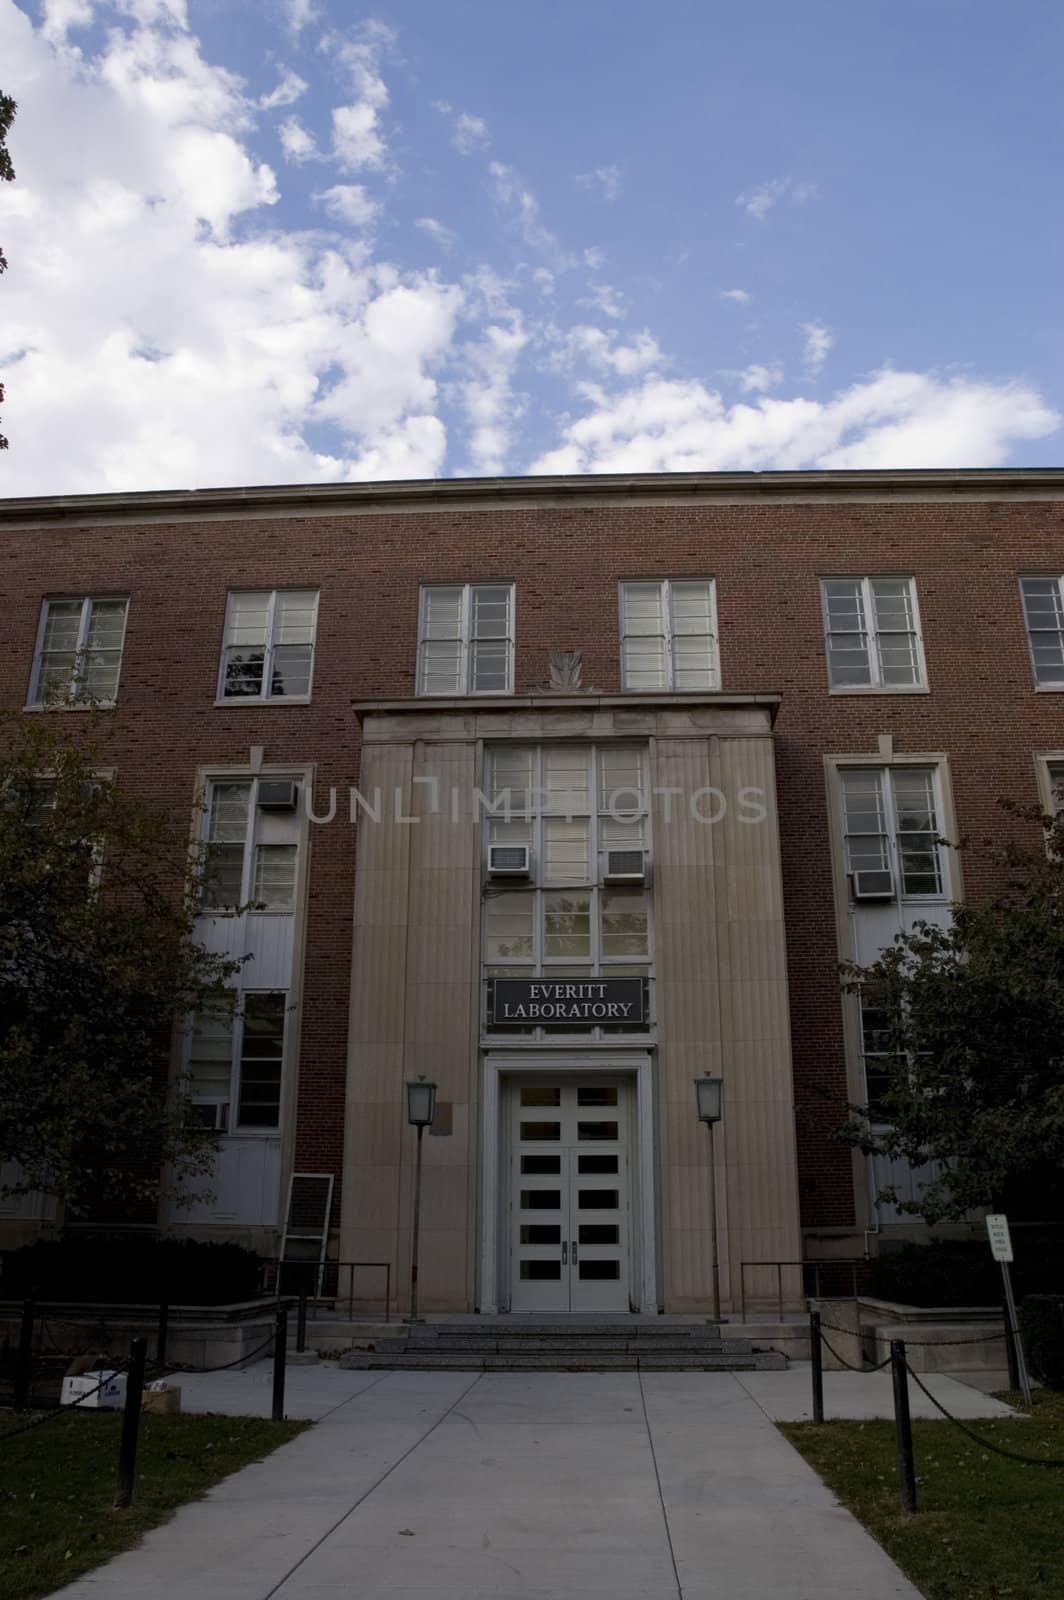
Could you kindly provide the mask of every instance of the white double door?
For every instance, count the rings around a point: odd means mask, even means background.
[[[512,1163],[510,1214],[511,1310],[533,1312],[626,1312],[630,1309],[629,1220],[630,1196],[625,1083],[591,1078],[585,1081],[512,1083],[511,1141]]]

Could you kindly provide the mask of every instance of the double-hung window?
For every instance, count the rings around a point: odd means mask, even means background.
[[[187,1085],[196,1115],[219,1132],[276,1130],[280,1126],[287,996],[284,991],[245,991],[236,1016],[200,1018],[193,1031],[187,1071]]]
[[[211,782],[206,801],[206,856],[201,883],[201,906],[204,912],[232,912],[241,907],[257,912],[290,913],[294,910],[298,856],[295,815],[263,819],[257,804],[257,779],[240,779]],[[291,839],[273,837],[277,833],[292,833]]]
[[[225,632],[217,698],[224,700],[306,700],[310,698],[319,592],[310,588],[229,592],[226,614]]]
[[[708,579],[625,580],[620,586],[622,688],[628,691],[682,691],[717,690],[720,685],[714,583]]]
[[[834,577],[821,579],[829,679],[831,689],[896,691],[919,690],[927,688],[914,578],[906,577]]]
[[[948,891],[935,768],[907,766],[845,768],[840,771],[846,866],[854,899],[944,899]]]
[[[1020,579],[1022,598],[1035,683],[1039,687],[1064,688],[1064,576],[1027,576]]]
[[[507,584],[427,585],[421,588],[417,675],[418,694],[425,695],[507,694],[513,692],[514,670],[514,586]]]
[[[126,597],[49,597],[43,604],[28,701],[30,705],[62,705],[77,702],[114,703],[117,694],[128,606]]]

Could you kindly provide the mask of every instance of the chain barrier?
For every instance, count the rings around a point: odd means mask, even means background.
[[[932,1394],[906,1360],[905,1365],[908,1375],[922,1392],[942,1414],[948,1420],[956,1426],[977,1445],[996,1454],[1021,1463],[1053,1468],[1064,1468],[1064,1458],[1043,1457],[1031,1457],[1006,1449],[977,1434],[963,1422],[949,1413],[945,1406]]]
[[[980,1344],[1008,1338],[1008,1330],[1003,1329],[999,1332],[982,1334],[971,1338],[944,1340],[918,1340],[905,1338],[906,1347],[931,1348],[944,1348]],[[855,1330],[842,1328],[827,1324],[821,1322],[821,1327],[837,1333],[854,1335]]]
[[[858,1373],[879,1371],[888,1365],[891,1359],[889,1353],[884,1361],[877,1364],[855,1366],[840,1355],[823,1335],[823,1325],[821,1331],[821,1343],[836,1360],[846,1369]],[[854,1330],[837,1329],[832,1326],[831,1331],[846,1333]]]

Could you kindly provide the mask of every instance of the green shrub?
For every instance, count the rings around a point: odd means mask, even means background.
[[[1024,1348],[1031,1374],[1046,1387],[1056,1390],[1064,1390],[1064,1295],[1058,1294],[1028,1295],[1022,1302],[1019,1319]]]
[[[918,1306],[996,1306],[1004,1303],[1000,1264],[994,1261],[985,1240],[938,1241],[926,1244],[910,1243],[875,1257],[870,1264],[870,1294],[877,1298]],[[1064,1228],[1049,1226],[1039,1229],[1016,1229],[1012,1235],[1017,1258],[1013,1267],[1013,1281],[1017,1296],[1064,1292]]]
[[[21,1300],[33,1294],[40,1300],[152,1305],[166,1299],[170,1304],[211,1305],[254,1299],[261,1293],[262,1265],[258,1256],[241,1245],[147,1235],[142,1234],[72,1234],[53,1241],[39,1241],[6,1255],[0,1275],[0,1300]]]

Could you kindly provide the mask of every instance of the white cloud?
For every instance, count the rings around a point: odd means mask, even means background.
[[[276,88],[270,93],[260,98],[258,104],[260,109],[268,111],[293,104],[306,92],[308,85],[298,74],[286,69]]]
[[[555,275],[547,267],[536,267],[532,273],[532,279],[542,296],[546,298],[553,297],[555,290]]]
[[[424,232],[442,249],[447,252],[453,249],[457,238],[456,232],[435,218],[426,216],[416,220],[415,226]]]
[[[319,152],[314,138],[303,126],[295,116],[291,116],[280,125],[278,132],[283,152],[288,161],[298,164],[319,157]]]
[[[738,381],[744,393],[763,392],[778,386],[782,382],[784,374],[782,365],[778,362],[769,364],[752,364],[738,374]]]
[[[968,378],[886,370],[859,381],[829,400],[763,398],[756,403],[726,405],[719,393],[698,381],[651,377],[616,394],[588,387],[589,411],[563,428],[562,444],[531,463],[533,473],[629,472],[800,469],[975,467],[1001,465],[1015,441],[1046,437],[1064,421],[1046,405],[1039,394],[1022,383],[991,383]]]
[[[482,118],[463,112],[456,117],[452,133],[452,143],[463,155],[470,155],[477,151],[488,147],[491,143],[490,134],[486,123]]]
[[[509,211],[523,240],[530,248],[553,258],[556,270],[572,266],[572,259],[563,253],[557,239],[541,220],[538,200],[513,168],[501,162],[492,161],[488,170],[494,195],[498,204]]]
[[[734,303],[740,305],[745,305],[750,303],[752,297],[749,292],[740,288],[725,290],[720,292],[720,298]]]
[[[290,28],[293,33],[297,34],[315,18],[317,13],[311,0],[282,0],[282,5]]]
[[[4,278],[0,349],[8,390],[4,492],[11,495],[438,474],[446,460],[447,434],[440,412],[439,373],[453,349],[463,290],[432,275],[373,261],[366,244],[306,231],[285,231],[270,216],[276,180],[246,144],[250,112],[240,80],[205,63],[195,40],[174,30],[179,11],[143,2],[139,14],[158,19],[132,29],[119,22],[80,58],[53,48],[14,5],[0,5],[0,55],[19,88],[19,182],[0,193],[0,229],[11,265]],[[355,185],[339,185],[321,200],[332,215],[367,220],[372,203]]]
[[[380,168],[385,163],[386,147],[379,129],[377,108],[365,100],[332,109],[333,134],[332,147],[334,156],[344,170],[353,172],[363,168]]]
[[[616,330],[605,331],[592,325],[578,324],[561,336],[554,348],[552,366],[569,367],[579,360],[584,360],[599,371],[610,372],[619,377],[631,377],[663,363],[665,357],[654,337],[645,330],[621,344]]]
[[[529,340],[519,311],[511,309],[505,317],[488,325],[479,339],[464,346],[459,353],[461,364],[470,375],[459,387],[459,395],[469,428],[470,473],[482,476],[497,476],[505,471],[515,423],[523,413],[525,401],[513,394],[513,379],[517,360]]]
[[[625,317],[628,309],[624,295],[613,286],[607,283],[589,284],[587,295],[581,299],[580,304],[598,311],[611,320],[619,320]]]
[[[582,258],[584,264],[589,270],[596,271],[601,270],[605,263],[605,253],[600,247],[594,246],[584,249]]]
[[[826,326],[815,322],[802,324],[801,331],[804,336],[804,363],[809,373],[814,376],[819,373],[834,343],[834,336]]]
[[[605,201],[612,203],[618,198],[621,190],[621,169],[615,164],[596,167],[588,172],[576,175],[574,182],[581,190],[598,192]]]
[[[353,227],[366,227],[374,221],[380,210],[379,203],[371,197],[363,185],[336,185],[314,196],[315,201],[323,205],[328,214],[335,220]]]
[[[353,102],[332,109],[333,155],[344,170],[353,172],[365,168],[378,169],[387,165],[387,150],[381,124],[381,114],[389,102],[389,94],[380,70],[380,53],[394,42],[395,34],[385,24],[372,20],[363,24],[357,38],[346,38],[336,34],[325,35],[320,45],[347,77],[355,95]]]
[[[92,21],[93,0],[43,0],[42,8],[43,20],[42,31],[43,37],[57,44],[64,43],[70,29],[88,26]]]
[[[800,205],[818,197],[818,185],[808,182],[797,182],[790,177],[777,177],[767,180],[752,190],[737,195],[735,203],[751,217],[758,221],[763,221],[770,210],[782,200],[787,199],[791,204]]]

